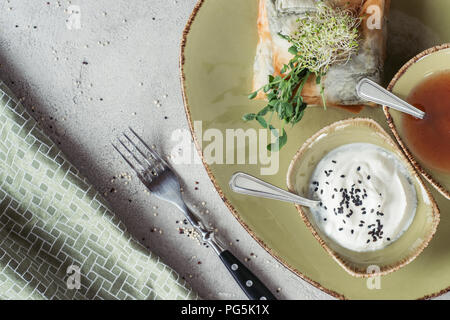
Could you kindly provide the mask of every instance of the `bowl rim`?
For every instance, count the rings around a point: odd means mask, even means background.
[[[383,111],[385,115],[388,125],[396,140],[407,157],[415,169],[438,191],[447,199],[450,199],[450,191],[443,186],[429,173],[417,161],[412,153],[406,145],[406,143],[402,140],[387,106],[383,105]],[[412,65],[426,57],[443,50],[450,49],[450,43],[445,43],[440,45],[432,47],[420,53],[408,61],[395,75],[390,82],[387,88],[388,91],[392,92],[394,88],[398,81],[402,78]]]
[[[408,160],[400,148],[395,143],[386,131],[375,120],[368,118],[352,118],[348,119],[342,120],[333,123],[321,129],[305,141],[296,153],[290,163],[287,173],[287,185],[290,192],[295,192],[291,177],[293,177],[296,163],[306,152],[319,136],[327,132],[340,126],[349,125],[361,124],[371,128],[377,133],[380,134],[382,139],[396,150],[398,155],[409,168],[417,177],[419,183],[430,200],[430,206],[432,207],[433,221],[430,232],[425,236],[423,241],[417,249],[407,257],[394,264],[383,266],[380,271],[369,274],[354,268],[334,250],[330,248],[314,228],[302,206],[295,205],[303,221],[316,239],[322,247],[346,272],[355,277],[364,278],[368,278],[386,275],[395,271],[408,264],[418,257],[429,244],[436,232],[440,219],[440,211],[434,199],[421,177],[421,176]]]

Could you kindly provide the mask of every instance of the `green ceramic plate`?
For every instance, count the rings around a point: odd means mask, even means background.
[[[235,194],[229,189],[228,182],[233,172],[242,171],[262,178],[278,186],[285,187],[285,178],[289,163],[300,146],[317,131],[333,122],[355,116],[345,110],[309,108],[300,124],[289,130],[289,143],[281,150],[278,175],[260,176],[260,165],[243,165],[205,164],[211,179],[230,210],[256,240],[287,267],[305,280],[336,297],[354,299],[410,299],[434,296],[447,291],[450,286],[450,251],[447,246],[450,241],[450,203],[436,191],[432,191],[441,211],[441,222],[437,232],[430,244],[418,258],[400,270],[381,278],[381,289],[368,289],[367,280],[352,277],[339,266],[321,247],[303,222],[294,206],[276,201],[247,197]],[[187,115],[192,130],[196,121],[202,121],[203,134],[209,128],[219,129],[225,137],[225,129],[251,128],[260,129],[254,124],[245,124],[240,120],[243,113],[259,110],[265,102],[248,101],[247,94],[251,89],[252,69],[257,40],[256,28],[257,0],[201,0],[197,5],[186,28],[183,39],[181,61],[183,88]],[[450,9],[450,0],[396,0],[392,1],[386,74],[386,84],[403,64],[424,49],[450,40],[450,21],[447,14]],[[368,117],[378,121],[388,132],[388,128],[382,109],[367,107],[357,117]],[[197,131],[194,138],[201,152],[209,143],[200,143],[206,138]]]

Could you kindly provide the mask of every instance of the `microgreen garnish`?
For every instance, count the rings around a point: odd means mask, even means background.
[[[277,34],[282,38],[289,42],[291,46],[288,51],[294,56],[280,71],[281,75],[268,75],[268,83],[248,96],[251,100],[256,98],[261,91],[265,93],[268,101],[267,105],[257,113],[250,113],[243,116],[244,121],[256,120],[264,128],[270,129],[276,138],[276,142],[267,146],[269,151],[279,151],[287,142],[287,135],[285,129],[286,124],[293,126],[303,118],[307,106],[302,96],[302,90],[310,76],[315,76],[317,85],[319,85],[323,105],[326,110],[326,103],[322,79],[332,64],[346,63],[358,49],[358,27],[361,20],[354,17],[353,12],[342,8],[333,8],[322,3],[319,3],[315,12],[297,20],[298,24],[297,30],[293,35]],[[272,117],[275,112],[282,123],[281,134],[274,134],[278,131],[271,125]],[[264,118],[269,112],[269,119]]]

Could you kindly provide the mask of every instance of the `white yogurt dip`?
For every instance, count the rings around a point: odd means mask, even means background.
[[[339,245],[350,250],[359,252],[380,250],[399,238],[410,225],[415,215],[417,204],[417,197],[411,175],[405,165],[390,151],[369,143],[355,143],[342,146],[331,151],[318,163],[311,178],[309,193],[310,197],[321,201],[320,206],[310,209],[317,225],[326,236]]]

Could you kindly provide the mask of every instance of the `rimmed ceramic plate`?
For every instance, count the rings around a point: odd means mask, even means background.
[[[394,77],[387,88],[401,98],[406,99],[417,85],[421,84],[427,78],[443,71],[450,72],[450,43],[439,45],[422,52],[406,63]],[[384,110],[388,123],[398,142],[412,163],[416,168],[424,177],[431,184],[444,196],[450,200],[450,172],[446,172],[433,168],[428,165],[426,161],[420,159],[408,143],[405,133],[403,122],[404,117],[400,112],[384,107]]]
[[[293,205],[262,199],[258,199],[235,194],[228,188],[228,181],[234,172],[243,171],[266,180],[283,188],[289,163],[300,146],[317,131],[333,122],[355,116],[345,110],[313,108],[308,109],[303,120],[288,132],[289,141],[279,154],[278,174],[261,177],[261,166],[246,164],[240,165],[208,164],[204,157],[205,166],[215,186],[231,212],[253,237],[271,254],[296,274],[310,283],[336,297],[354,299],[411,299],[435,296],[447,291],[450,286],[450,252],[447,247],[450,242],[450,203],[436,191],[432,191],[441,212],[441,221],[437,232],[430,244],[416,260],[400,270],[381,278],[381,289],[369,290],[366,280],[353,277],[345,272],[321,247],[304,223]],[[201,155],[208,150],[210,141],[205,141],[207,129],[218,129],[225,138],[225,129],[251,128],[260,129],[254,123],[244,124],[240,117],[245,113],[259,110],[265,102],[248,101],[247,96],[251,89],[252,69],[257,40],[256,24],[257,12],[257,1],[227,0],[203,0],[198,2],[183,35],[181,59],[182,79],[186,113],[192,130],[195,124],[198,130],[193,136]],[[386,72],[386,84],[405,62],[423,50],[450,40],[450,21],[447,14],[450,9],[450,2],[446,0],[397,0],[392,2]],[[382,109],[366,107],[358,116],[373,119],[389,131]]]

